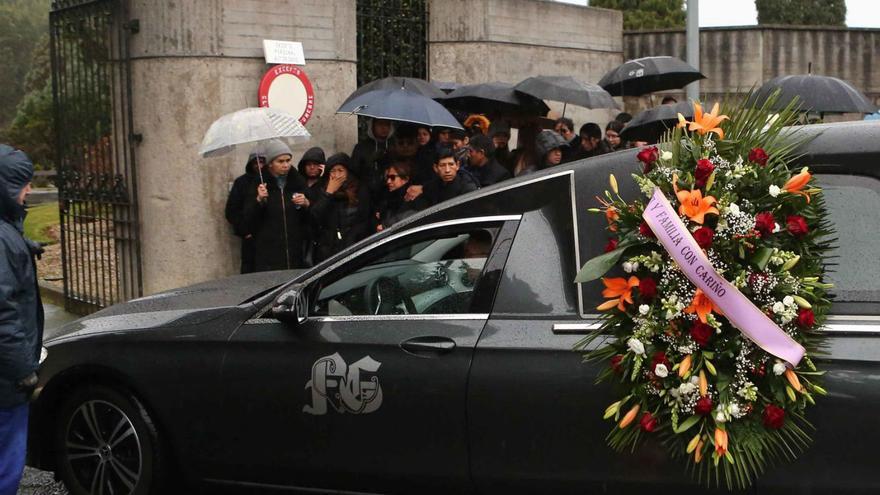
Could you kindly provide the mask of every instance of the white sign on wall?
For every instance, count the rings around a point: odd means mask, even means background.
[[[305,65],[305,61],[303,49],[301,42],[297,42],[273,40],[263,40],[264,56],[267,64],[284,64]]]

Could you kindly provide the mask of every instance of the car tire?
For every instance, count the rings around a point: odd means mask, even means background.
[[[157,429],[142,403],[132,394],[102,385],[88,385],[76,389],[62,404],[55,426],[55,447],[57,472],[71,495],[93,495],[110,493],[126,495],[149,495],[162,493],[166,464]]]

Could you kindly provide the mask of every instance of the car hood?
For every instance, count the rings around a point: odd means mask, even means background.
[[[111,333],[171,326],[180,327],[200,324],[223,315],[243,304],[253,300],[298,277],[305,270],[287,270],[240,275],[171,290],[117,304],[75,321],[49,333],[47,342],[101,333]]]

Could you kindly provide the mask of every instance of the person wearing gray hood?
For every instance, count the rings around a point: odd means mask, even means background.
[[[0,145],[0,494],[16,494],[24,467],[27,436],[28,412],[28,400],[37,382],[37,372],[40,358],[43,326],[43,311],[37,284],[34,256],[40,252],[39,246],[24,238],[25,199],[30,190],[33,173],[33,165],[25,154],[6,145]]]
[[[567,141],[558,133],[554,131],[545,129],[538,133],[535,140],[535,151],[536,163],[521,170],[515,175],[522,175],[555,166],[560,164],[562,159],[562,149],[569,145]]]

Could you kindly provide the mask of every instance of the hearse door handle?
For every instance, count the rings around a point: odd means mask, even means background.
[[[412,338],[402,342],[400,346],[402,349],[413,354],[421,355],[430,354],[445,354],[454,350],[456,346],[455,341],[446,337],[430,336]]]

